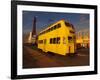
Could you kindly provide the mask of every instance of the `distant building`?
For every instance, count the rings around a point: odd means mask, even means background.
[[[89,48],[90,46],[90,33],[89,29],[83,29],[85,30],[81,30],[76,33],[76,43],[78,48],[82,47]]]
[[[28,42],[29,43],[36,44],[36,36],[37,38],[36,33],[36,17],[34,17],[33,22],[32,32],[29,33]]]
[[[28,43],[32,43],[32,32],[30,32],[29,35],[28,39]]]

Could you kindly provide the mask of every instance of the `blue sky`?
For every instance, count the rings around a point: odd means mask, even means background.
[[[35,16],[37,19],[36,28],[38,33],[39,32],[47,27],[47,25],[51,24],[61,19],[65,19],[65,21],[67,21],[74,25],[74,26],[77,32],[78,31],[84,29],[89,29],[89,14],[84,14],[80,13],[82,14],[78,13],[65,13],[51,12],[46,12],[32,11],[23,11],[23,32],[26,33],[32,31],[32,22]]]

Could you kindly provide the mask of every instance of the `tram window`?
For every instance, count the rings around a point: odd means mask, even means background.
[[[63,37],[63,44],[66,44],[66,39],[67,38]]]
[[[56,38],[53,38],[53,44],[57,43],[56,42]]]
[[[53,29],[53,27],[51,27],[51,32]]]
[[[70,33],[76,33],[74,31],[70,30]]]
[[[40,43],[40,40],[37,42]]]
[[[43,40],[41,40],[41,44],[43,44]]]
[[[56,26],[55,24],[54,29],[56,29],[57,25]]]
[[[68,40],[72,40],[72,37],[68,37]]]
[[[50,28],[49,27],[48,32],[50,32]]]
[[[74,30],[74,27],[72,23],[71,25]]]
[[[44,44],[46,44],[46,39],[44,39]]]
[[[73,41],[73,38],[69,36],[68,39],[69,43]]]
[[[52,38],[50,38],[50,44],[52,44]]]
[[[60,22],[58,25],[57,23],[57,28],[60,28],[61,26]]]
[[[46,31],[49,32],[49,29]]]
[[[40,42],[42,45],[43,41],[43,40],[41,40]]]
[[[65,25],[69,27],[71,27],[70,23],[66,22],[65,21]]]
[[[60,37],[57,37],[57,44],[60,44]]]
[[[42,44],[43,44],[43,40],[39,40],[39,43]]]
[[[58,27],[61,27],[61,24],[58,24]]]

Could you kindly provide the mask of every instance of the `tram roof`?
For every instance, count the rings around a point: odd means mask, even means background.
[[[40,32],[39,33],[39,34],[49,29],[55,25],[62,21],[66,21],[63,19],[60,20],[52,24],[48,25],[49,26]]]

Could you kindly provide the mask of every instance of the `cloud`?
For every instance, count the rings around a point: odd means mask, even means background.
[[[89,20],[89,15],[83,14],[79,16],[79,22],[78,20],[75,26],[76,26],[76,31],[84,29],[89,29],[89,23],[90,25]]]

